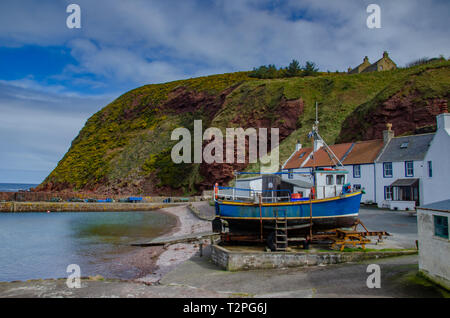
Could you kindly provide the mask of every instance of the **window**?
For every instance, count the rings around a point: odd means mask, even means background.
[[[302,152],[299,156],[299,159],[303,158],[305,156],[306,152]]]
[[[288,172],[288,177],[289,179],[293,179],[294,175],[293,173],[293,169],[289,169]]]
[[[448,217],[436,215],[434,215],[434,235],[440,237],[448,239],[449,238],[448,227]]]
[[[360,178],[361,176],[361,166],[359,165],[354,165],[353,168],[353,177],[356,178]]]
[[[336,184],[339,185],[343,185],[345,181],[345,175],[337,175],[336,178]]]
[[[354,184],[353,187],[354,190],[360,190],[361,188],[361,184]]]
[[[405,161],[405,175],[406,177],[410,177],[414,176],[414,168],[413,161]]]
[[[333,185],[334,183],[334,176],[332,175],[326,175],[326,185]]]
[[[392,162],[387,162],[383,163],[383,174],[385,178],[389,178],[393,176],[393,171]]]
[[[392,200],[393,198],[393,188],[389,186],[385,186],[384,189],[384,199],[387,200]]]
[[[431,178],[433,174],[432,171],[432,161],[428,161],[428,176]]]
[[[405,149],[409,147],[408,146],[409,142],[404,142],[406,143],[402,143],[400,146],[401,149]]]

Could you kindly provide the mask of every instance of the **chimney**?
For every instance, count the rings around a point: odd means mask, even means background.
[[[363,62],[369,62],[368,56],[364,56],[366,57],[363,59]]]
[[[323,142],[322,140],[314,139],[314,152],[318,151],[322,146],[323,148]]]
[[[392,131],[392,125],[391,123],[387,123],[386,126],[387,130],[384,130],[383,133],[383,142],[385,146],[394,136],[394,131]]]
[[[301,145],[300,140],[297,140],[296,147],[295,146],[295,151],[299,151],[302,147],[302,143]]]
[[[388,57],[388,53],[389,52],[385,51],[383,53],[383,58],[387,58]]]
[[[450,113],[448,113],[447,102],[446,98],[440,101],[439,105],[440,113],[437,117],[437,130],[445,129],[446,130],[450,133]]]
[[[441,99],[443,100],[440,100],[439,106],[440,114],[448,113],[447,102],[447,100],[445,99]]]

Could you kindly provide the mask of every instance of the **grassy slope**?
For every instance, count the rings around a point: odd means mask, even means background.
[[[232,118],[239,118],[244,123],[247,114],[256,111],[261,118],[276,118],[276,108],[282,97],[289,99],[303,98],[305,105],[304,112],[297,122],[298,129],[282,142],[280,146],[281,163],[289,157],[298,138],[305,146],[310,142],[305,138],[314,121],[315,113],[314,102],[319,102],[320,131],[327,143],[332,144],[338,136],[345,119],[356,110],[365,113],[373,107],[405,87],[405,83],[413,78],[423,98],[448,93],[445,77],[448,79],[449,62],[440,62],[432,64],[391,71],[351,75],[341,74],[327,74],[315,77],[257,80],[248,78],[246,72],[226,74],[144,86],[126,93],[91,117],[73,142],[71,148],[44,182],[65,183],[76,189],[81,189],[104,181],[125,180],[130,182],[145,175],[155,174],[159,180],[158,185],[183,188],[185,193],[195,192],[195,183],[201,179],[198,170],[198,165],[174,165],[170,160],[170,150],[174,142],[170,142],[170,133],[176,127],[192,127],[194,119],[204,119],[202,112],[178,114],[160,110],[161,103],[167,99],[169,93],[176,88],[182,86],[197,92],[205,92],[216,95],[228,87],[240,84],[227,98],[225,105],[208,125],[221,128],[236,126],[229,123]],[[258,170],[257,165],[252,165],[247,170]],[[423,72],[429,68],[433,71]]]

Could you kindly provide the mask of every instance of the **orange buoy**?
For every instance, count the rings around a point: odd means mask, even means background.
[[[214,189],[215,195],[215,199],[218,199],[218,183],[215,183]]]

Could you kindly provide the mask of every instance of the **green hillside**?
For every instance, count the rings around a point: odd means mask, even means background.
[[[104,193],[124,193],[147,194],[165,193],[192,194],[213,184],[217,180],[211,180],[213,166],[194,164],[174,164],[170,157],[171,148],[176,142],[170,140],[171,131],[177,127],[185,127],[193,131],[193,119],[203,119],[203,130],[210,126],[223,129],[227,127],[279,127],[285,134],[280,146],[281,163],[289,157],[298,139],[306,146],[309,142],[306,137],[314,121],[314,103],[319,102],[320,131],[327,143],[360,137],[364,137],[364,131],[368,129],[367,125],[377,125],[377,122],[364,123],[352,130],[350,118],[367,119],[368,114],[395,95],[407,95],[414,89],[414,104],[423,105],[436,98],[449,98],[450,85],[449,81],[450,62],[442,61],[403,69],[381,72],[350,75],[341,73],[322,74],[312,77],[298,77],[275,79],[258,79],[248,77],[248,72],[231,73],[144,86],[124,94],[92,116],[74,140],[69,150],[56,167],[40,186],[40,190],[86,190]],[[291,100],[303,106],[302,112],[286,106]],[[341,135],[342,124],[351,134]],[[256,165],[241,167],[250,170],[259,170]],[[224,181],[229,179],[229,172],[222,172]]]

